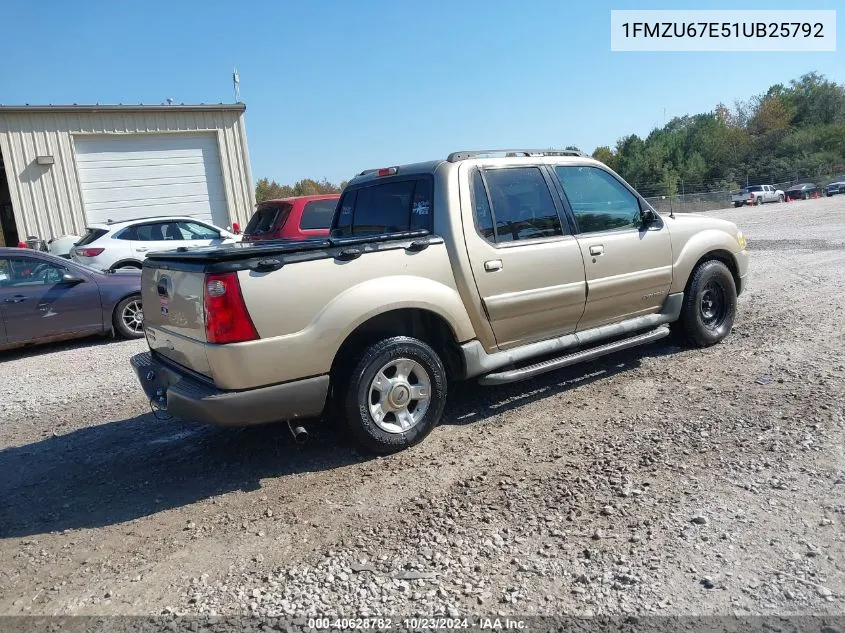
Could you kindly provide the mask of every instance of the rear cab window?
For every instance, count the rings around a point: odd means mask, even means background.
[[[333,232],[334,237],[374,235],[403,232],[422,229],[433,231],[432,216],[433,181],[429,175],[370,182],[350,190],[345,191],[338,206],[337,218]]]
[[[307,202],[304,206],[300,222],[300,229],[306,230],[330,229],[334,214],[338,201],[337,199],[327,199]]]

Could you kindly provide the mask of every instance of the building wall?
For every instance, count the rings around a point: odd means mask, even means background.
[[[97,135],[196,132],[216,132],[230,224],[238,221],[243,228],[252,214],[255,198],[243,116],[244,106],[234,105],[229,107],[211,106],[203,107],[177,106],[77,108],[66,107],[0,108],[0,150],[6,170],[12,204],[19,236],[35,235],[46,240],[68,234],[84,235],[86,222],[74,150],[73,140],[76,135]],[[55,162],[51,165],[37,165],[36,156],[52,155]]]

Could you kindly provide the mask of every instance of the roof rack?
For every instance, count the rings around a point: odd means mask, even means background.
[[[175,216],[165,216],[160,215],[156,216],[147,216],[132,218],[124,220],[119,220],[107,219],[104,224],[108,225],[119,224],[130,222],[138,222],[152,220],[160,220],[164,221],[169,220],[182,221],[188,219],[197,219],[192,216],[183,215]]]
[[[488,150],[460,151],[449,154],[446,161],[453,163],[473,158],[495,154],[531,156],[569,156],[584,157],[588,156],[579,150],[541,149],[492,149]]]

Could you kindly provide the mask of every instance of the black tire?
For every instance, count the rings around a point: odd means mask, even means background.
[[[807,200],[809,196],[806,192],[805,192],[802,197],[802,200]]]
[[[133,305],[137,304],[137,308],[141,308],[141,295],[132,295],[125,298],[118,303],[113,313],[113,324],[116,335],[125,339],[137,339],[144,336],[143,328],[140,322],[131,325],[128,321],[129,312],[133,311]]]
[[[447,376],[443,363],[435,351],[422,341],[411,337],[397,336],[372,344],[353,362],[351,371],[340,386],[344,417],[353,436],[364,447],[377,454],[390,454],[410,447],[422,441],[437,425],[442,417],[447,395]],[[430,387],[428,404],[420,419],[407,430],[389,432],[376,423],[370,410],[373,396],[376,377],[385,366],[401,359],[407,359],[419,365],[427,375]],[[404,409],[412,414],[421,401],[415,401],[415,407],[412,411],[410,401]],[[389,413],[383,417],[382,425],[390,423]],[[408,384],[424,384],[410,382],[417,377],[412,374]],[[394,415],[395,425],[398,426],[398,418]]]
[[[733,205],[736,208],[738,208],[744,204],[745,203],[739,202],[734,202]]]
[[[762,203],[762,196],[756,196],[754,200],[754,205],[757,206],[761,205]]]
[[[784,195],[779,195],[778,197],[778,201],[779,203],[783,203],[784,201]]]
[[[731,331],[735,317],[737,300],[736,287],[732,274],[722,261],[708,260],[700,264],[693,272],[685,290],[684,302],[678,324],[685,339],[691,345],[701,347],[711,346],[723,340]]]

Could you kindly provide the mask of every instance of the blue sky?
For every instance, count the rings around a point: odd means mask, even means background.
[[[628,133],[645,134],[673,116],[710,110],[719,102],[733,103],[814,69],[839,83],[845,81],[845,43],[834,53],[611,53],[609,32],[610,9],[718,8],[768,9],[835,8],[838,3],[807,0],[732,3],[568,2],[564,0],[435,0],[412,2],[406,0],[202,2],[144,0],[136,3],[47,1],[9,3],[3,10],[3,60],[0,69],[0,103],[160,103],[169,97],[183,103],[233,102],[232,66],[238,67],[254,176],[290,183],[305,176],[340,181],[365,168],[443,157],[453,150],[487,147],[541,147],[575,145],[589,152]],[[837,17],[841,41],[844,10]]]

